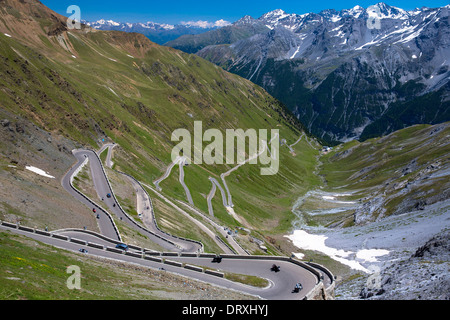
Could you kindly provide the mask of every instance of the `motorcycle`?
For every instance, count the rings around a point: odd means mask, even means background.
[[[293,291],[291,292],[296,293],[297,293],[301,291],[303,288],[301,284],[302,283],[297,283],[295,286]]]
[[[278,272],[280,271],[280,266],[278,266],[274,264],[273,264],[271,268],[271,271]]]

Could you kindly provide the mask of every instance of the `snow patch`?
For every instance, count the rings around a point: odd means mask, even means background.
[[[383,256],[389,254],[389,250],[379,249],[363,249],[356,252],[349,251],[328,247],[325,243],[328,237],[324,235],[317,235],[309,234],[303,230],[295,230],[293,234],[286,237],[292,241],[295,246],[301,249],[317,251],[321,252],[329,256],[333,259],[352,268],[353,269],[362,271],[366,273],[371,273],[371,271],[365,267],[358,261],[355,259],[362,260],[361,262],[378,262],[377,257]]]
[[[338,32],[344,25],[343,24],[331,30],[331,32]]]
[[[112,88],[108,87],[108,88],[112,93],[118,97],[120,97],[118,95]]]
[[[341,17],[337,15],[333,15],[331,18],[332,23],[333,22],[337,22],[341,20],[342,19]]]
[[[290,59],[296,58],[295,57],[300,50],[300,46],[298,46],[296,50],[292,56],[291,55]]]
[[[418,37],[425,27],[422,27],[422,28],[412,33],[408,36],[406,38],[402,38],[402,39],[395,42],[394,44],[401,43],[405,43],[409,42],[413,40],[417,37]]]
[[[389,252],[388,250],[380,249],[362,249],[364,250],[360,250],[356,253],[356,257],[359,259],[366,260],[364,261],[371,262],[377,262],[377,257],[389,254]]]
[[[50,175],[43,170],[33,166],[26,166],[25,169],[33,172],[37,174],[45,177],[54,179],[55,177]]]

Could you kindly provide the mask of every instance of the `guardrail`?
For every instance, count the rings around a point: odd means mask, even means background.
[[[317,270],[311,266],[308,265],[308,264],[290,257],[280,256],[271,256],[249,255],[251,256],[243,255],[229,255],[224,254],[220,255],[222,258],[231,259],[235,259],[256,260],[279,261],[284,261],[292,263],[298,265],[314,274],[316,277],[316,284],[320,283],[322,279],[321,278],[321,273]],[[211,255],[209,255],[205,257],[211,257]]]
[[[325,267],[316,263],[311,262],[307,262],[308,265],[310,265],[316,269],[321,270],[330,280],[330,285],[326,287],[324,282],[325,293],[329,296],[333,297],[334,299],[334,290],[336,285],[335,278],[331,271],[330,271]]]
[[[184,268],[187,269],[199,272],[203,272],[204,270],[204,269],[200,267],[187,264],[186,265],[185,263]]]
[[[109,241],[112,243],[120,243],[117,241],[91,231],[78,229],[61,229],[56,231],[50,232],[34,228],[26,227],[16,224],[4,221],[0,221],[0,225],[12,229],[19,230],[30,233],[38,234],[45,237],[52,238],[85,246],[99,249],[118,254],[146,260],[191,270],[204,273],[208,273],[214,276],[224,277],[219,271],[213,272],[206,272],[206,269],[189,265],[163,258],[163,256],[179,256],[178,253],[166,252],[154,252],[147,249],[136,247],[141,253],[128,252],[123,250],[94,243],[83,240],[56,234],[53,232],[72,231],[76,231],[88,234],[93,235],[103,240]],[[153,255],[157,255],[162,257],[153,257]]]
[[[69,184],[71,188],[86,200],[96,207],[106,215],[109,219],[119,240],[121,241],[121,237],[116,225],[115,224],[110,214],[99,205],[92,200],[88,197],[86,196],[73,185],[73,180],[74,178],[81,170],[87,163],[89,160],[89,158],[86,158],[84,162],[73,172],[69,178]]]
[[[34,228],[26,227],[4,221],[0,221],[0,225],[13,229],[25,232],[38,234],[45,237],[54,238],[64,241],[72,242],[78,244],[96,248],[121,255],[125,255],[140,259],[151,261],[203,273],[222,278],[224,277],[224,273],[218,271],[191,265],[180,262],[170,260],[163,257],[169,253],[148,251],[147,249],[139,248],[140,253],[127,252],[119,249],[108,247],[78,239],[71,238]],[[313,290],[306,295],[304,299],[311,299],[317,296],[326,296],[325,291],[329,296],[333,296],[331,291],[334,287],[334,282],[329,288],[324,288],[323,280],[321,278],[321,274],[317,268],[327,273],[330,277],[330,279],[334,279],[332,273],[322,266],[314,264],[315,267],[301,261],[288,257],[276,256],[221,255],[222,258],[231,259],[257,260],[278,261],[284,261],[293,263],[307,270],[316,276],[317,282]],[[205,254],[181,253],[175,255],[182,257],[191,257],[194,255],[200,258],[212,258],[216,256],[215,254]],[[91,231],[79,230],[77,231],[85,232],[103,239],[107,238]],[[109,239],[109,241],[117,242],[115,240]],[[170,256],[174,256],[174,253],[170,253]]]
[[[159,227],[157,222],[156,219],[154,212],[153,202],[150,196],[147,191],[139,181],[132,176],[126,173],[116,170],[115,171],[130,178],[138,184],[145,193],[150,201],[150,205],[152,214],[152,219],[155,226],[160,232],[165,234],[170,237],[184,241],[194,243],[200,246],[200,252],[204,252],[204,246],[202,242],[195,240],[185,238],[170,234]]]
[[[79,167],[73,172],[69,178],[70,179],[70,183],[73,184],[73,179],[74,181],[75,176],[77,176],[82,169],[86,166],[89,160],[90,159],[86,158],[85,159]]]
[[[120,210],[129,220],[135,226],[146,232],[147,232],[156,237],[170,244],[179,249],[181,249],[181,247],[172,241],[161,236],[147,229],[140,225],[131,217],[126,212],[122,207],[116,197],[106,172],[104,168],[101,160],[97,152],[89,148],[84,149],[93,152],[95,155],[100,164],[101,169],[104,176],[108,185],[108,187],[115,202]]]
[[[318,269],[324,272],[330,279],[331,285],[325,289],[329,295],[334,289],[334,277],[330,271],[323,266],[312,262],[304,262],[284,256],[269,256],[255,255],[251,256],[245,255],[238,255],[222,254],[221,258],[234,259],[261,260],[272,261],[287,261],[298,265],[313,273],[317,279],[317,284],[323,281],[322,276]],[[51,232],[47,232],[26,227],[6,222],[2,222],[3,225],[13,228],[35,232],[42,235],[51,235],[52,237],[62,239],[96,248],[103,249],[103,246],[90,242],[88,242],[74,238],[69,238],[62,235],[55,234],[55,232],[78,232],[88,234],[109,242],[115,245],[121,243],[118,241],[92,231],[73,228],[61,229]],[[163,262],[166,260],[162,257],[183,257],[214,258],[217,254],[209,253],[192,253],[184,252],[180,253],[174,252],[160,252],[136,246],[129,245],[129,248],[142,252],[136,255],[137,258],[143,256],[145,259],[157,262]],[[106,247],[106,250],[118,253],[123,253],[123,251],[114,248]],[[158,256],[162,258],[152,258]]]
[[[218,228],[223,228],[223,226],[221,226],[216,222],[199,210],[191,205],[182,201],[177,199],[178,202],[193,211],[200,215],[202,218],[208,221],[213,225],[214,225]],[[216,235],[216,240],[217,240],[227,247],[229,250],[235,254],[237,254],[236,250],[226,243],[223,239]],[[250,255],[250,253],[244,248],[242,246],[238,241],[235,241],[238,246],[245,252]]]
[[[216,235],[216,239],[224,245],[232,252],[235,254],[237,254],[237,252],[232,248],[220,237]]]
[[[72,238],[71,237],[69,241],[75,243],[83,245],[87,245],[87,242],[83,240]],[[37,230],[36,233],[38,233]]]
[[[137,247],[133,245],[133,249],[142,251],[139,253],[125,252],[115,248],[105,247],[101,245],[52,233],[34,228],[31,228],[3,221],[0,221],[0,225],[14,229],[18,229],[25,232],[34,233],[44,236],[51,237],[64,241],[67,241],[120,254],[125,254],[133,257],[152,261],[178,267],[182,267],[193,271],[200,272],[223,278],[224,274],[218,271],[203,268],[161,258],[153,257],[154,256],[169,256],[173,255],[180,256],[196,256],[200,258],[213,258],[216,254],[192,253],[163,253]],[[321,292],[334,290],[335,283],[332,273],[324,267],[316,264],[308,264],[288,257],[274,256],[229,255],[223,254],[222,257],[229,259],[244,259],[276,261],[286,261],[297,265],[307,270],[316,276],[317,281],[314,289],[305,296],[306,300],[316,296]],[[116,198],[100,159],[98,155],[94,150],[87,149],[95,154],[100,164],[112,195],[122,213],[126,216],[138,227],[178,247],[175,243],[156,234],[141,226],[125,212]],[[88,201],[97,207],[109,217],[120,240],[121,238],[116,226],[111,216],[102,208],[93,201],[87,197],[73,186],[73,178],[82,168],[88,161],[88,158],[74,171],[70,177],[70,187]],[[105,240],[116,244],[120,242],[91,231],[76,229],[64,229],[64,230],[85,232]],[[321,274],[317,269],[321,270],[331,278],[331,284],[328,288],[324,288],[323,280]],[[169,234],[159,229],[155,221],[156,227],[162,232],[172,237],[187,241],[198,243],[201,245],[203,252],[203,244],[198,241],[178,237]],[[128,176],[138,183],[146,193],[151,203],[151,198],[141,183],[131,176],[122,172],[116,171],[120,173]]]

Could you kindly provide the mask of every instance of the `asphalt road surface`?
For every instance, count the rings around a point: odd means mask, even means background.
[[[168,259],[198,266],[203,266],[224,272],[232,272],[242,274],[256,275],[260,277],[265,278],[269,281],[269,285],[265,288],[258,288],[247,285],[204,273],[202,273],[184,268],[152,261],[106,250],[55,238],[11,228],[0,225],[0,230],[9,230],[15,233],[21,234],[42,242],[48,244],[80,254],[79,249],[83,248],[87,250],[89,255],[113,259],[136,264],[143,266],[174,273],[222,287],[235,290],[270,300],[296,300],[303,299],[314,287],[317,281],[316,277],[306,269],[286,261],[276,261],[275,263],[280,266],[280,272],[276,273],[270,270],[271,266],[275,262],[268,260],[234,259],[225,258],[219,263],[213,263],[211,258],[183,257],[167,257]],[[297,282],[301,282],[303,289],[298,293],[293,293],[294,286]],[[83,237],[82,233],[76,234],[78,240]],[[93,239],[90,235],[87,240],[92,241]],[[89,270],[82,270],[82,272],[89,272]],[[109,247],[115,247],[110,244]],[[107,245],[108,241],[103,244]]]
[[[168,250],[179,252],[183,251],[192,252],[196,252],[201,246],[193,242],[184,241],[177,239],[177,244],[167,235],[159,231],[153,233],[147,229],[140,226],[127,215],[123,211],[116,200],[112,189],[104,173],[101,162],[95,152],[90,150],[74,150],[73,153],[79,162],[63,177],[62,182],[63,187],[73,196],[81,202],[96,210],[95,215],[99,214],[98,223],[99,227],[102,234],[110,238],[120,240],[114,221],[108,215],[108,213],[127,223],[131,227],[148,237],[153,242]],[[107,212],[98,205],[94,205],[89,201],[80,195],[70,184],[70,177],[79,165],[80,166],[84,161],[88,157],[92,176],[93,182],[99,198],[107,208]],[[106,196],[111,193],[111,197]]]
[[[230,281],[226,279],[211,275],[161,263],[89,246],[25,231],[0,225],[0,229],[7,229],[31,237],[35,239],[58,247],[77,252],[81,248],[87,249],[90,255],[110,258],[154,268],[163,268],[168,271],[223,287],[240,291],[249,294],[258,296],[264,299],[281,300],[301,299],[314,288],[318,281],[317,276],[307,269],[303,267],[288,261],[279,261],[273,260],[269,257],[262,259],[250,259],[242,257],[236,258],[229,257],[225,258],[219,263],[212,262],[211,258],[173,256],[169,257],[170,260],[226,272],[259,276],[268,280],[270,284],[265,288],[258,288]],[[99,216],[98,223],[101,234],[112,240],[108,241],[95,235],[75,230],[57,230],[56,233],[108,247],[114,247],[114,241],[121,241],[120,235],[110,215],[114,215],[148,237],[148,238],[169,251],[178,253],[183,252],[195,252],[199,249],[198,244],[191,242],[179,242],[184,246],[162,239],[149,230],[139,226],[125,214],[117,203],[98,156],[94,151],[86,150],[74,150],[73,153],[76,158],[77,162],[62,179],[62,184],[69,194],[79,200],[81,205],[86,205],[96,210]],[[85,198],[71,186],[70,180],[72,175],[88,158],[95,187],[98,194],[99,200],[103,198],[104,206],[108,208],[108,212],[104,210],[91,199]],[[299,282],[303,285],[303,289],[298,293],[293,293],[294,285]],[[274,272],[269,269],[274,263],[280,266],[280,272]],[[143,196],[143,200],[146,204],[148,199]],[[111,193],[111,197],[106,196]]]

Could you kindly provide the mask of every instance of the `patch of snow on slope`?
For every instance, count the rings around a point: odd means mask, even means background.
[[[379,249],[363,249],[355,252],[329,247],[324,243],[328,237],[324,235],[319,235],[309,234],[303,230],[295,230],[293,234],[286,237],[290,239],[296,247],[306,250],[312,250],[321,252],[329,256],[333,259],[343,264],[347,265],[353,269],[362,271],[366,273],[371,273],[371,271],[363,266],[361,264],[358,260],[363,260],[360,262],[377,262],[377,257],[383,256],[389,254],[389,250]]]
[[[33,166],[26,166],[26,168],[25,169],[33,172],[37,174],[45,177],[54,179],[55,177],[50,175],[43,170],[35,167]]]

